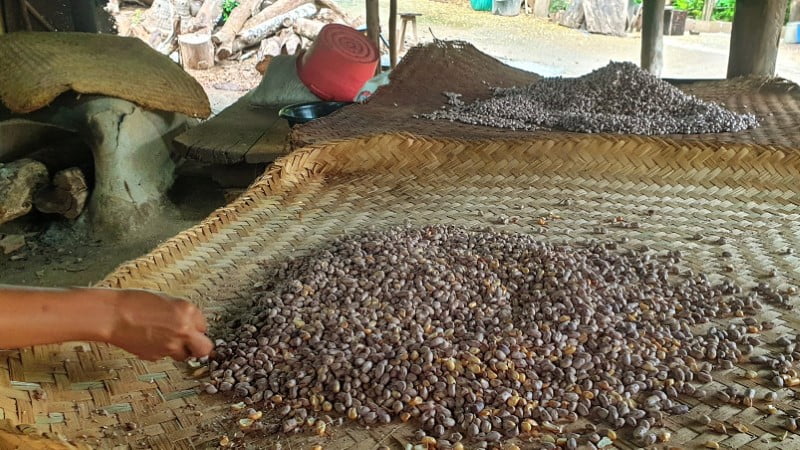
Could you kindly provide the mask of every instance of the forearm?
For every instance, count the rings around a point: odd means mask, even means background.
[[[34,289],[0,286],[0,348],[19,348],[33,345],[72,341],[106,341],[112,332],[116,296],[115,291],[102,289]]]

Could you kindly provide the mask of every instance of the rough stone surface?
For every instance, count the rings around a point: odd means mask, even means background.
[[[44,164],[30,159],[22,159],[6,164],[0,164],[0,224],[5,223],[28,214],[32,208],[32,198],[37,191],[48,183],[48,173]]]
[[[39,191],[34,198],[34,204],[37,210],[44,213],[55,214],[59,214],[68,219],[76,219],[83,211],[89,196],[89,192],[86,179],[82,171],[78,168],[73,167],[57,172],[53,178],[52,186]]]
[[[11,234],[9,235],[0,235],[0,250],[2,250],[3,254],[10,254],[15,252],[21,249],[26,245],[25,236],[20,234]]]

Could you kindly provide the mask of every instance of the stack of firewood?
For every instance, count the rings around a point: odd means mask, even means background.
[[[333,0],[240,0],[224,22],[222,16],[224,0],[153,0],[149,8],[134,18],[128,30],[119,30],[125,35],[139,37],[155,49],[180,61],[185,68],[196,69],[208,69],[217,62],[227,60],[242,60],[256,56],[259,63],[281,54],[293,55],[311,44],[323,26],[330,23],[339,23],[355,27],[362,26],[362,18],[352,18]],[[112,12],[120,10],[117,3],[110,6]]]

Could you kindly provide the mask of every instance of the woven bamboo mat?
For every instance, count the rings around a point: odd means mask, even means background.
[[[391,83],[377,92],[366,104],[347,107],[331,115],[293,129],[291,139],[295,147],[390,132],[408,132],[434,138],[477,139],[558,139],[575,138],[575,133],[545,131],[525,132],[417,118],[413,115],[433,112],[447,103],[443,91],[461,93],[466,102],[490,96],[489,87],[521,86],[535,82],[541,76],[512,68],[481,52],[467,42],[438,42],[411,49],[391,75]],[[688,83],[682,82],[676,83],[680,88],[703,99],[719,103],[736,112],[753,112],[762,121],[759,128],[739,133],[716,134],[712,137],[701,135],[672,135],[663,137],[686,145],[710,139],[731,144],[754,144],[786,149],[800,149],[800,86],[780,79],[737,79]]]
[[[191,117],[206,118],[211,112],[208,99],[201,85],[166,56],[159,53],[139,39],[105,34],[61,32],[16,32],[0,36],[0,59],[5,68],[0,73],[0,102],[16,113],[28,113],[44,107],[68,90],[86,94],[98,94],[121,98],[151,109],[182,113]]]
[[[212,316],[248,297],[261,276],[257,263],[300,254],[331,238],[372,226],[441,223],[539,233],[542,239],[573,242],[589,239],[616,240],[625,235],[630,241],[622,247],[648,246],[657,252],[680,248],[689,267],[751,286],[774,267],[779,277],[769,280],[782,286],[800,284],[800,257],[780,253],[785,247],[800,249],[800,154],[760,147],[718,144],[675,145],[660,139],[630,137],[578,136],[557,140],[434,140],[406,134],[387,134],[300,149],[281,159],[239,199],[212,214],[205,222],[167,241],[150,254],[121,266],[103,282],[103,286],[156,289],[190,298]],[[0,420],[32,424],[39,430],[101,448],[206,448],[215,446],[224,433],[232,437],[230,399],[196,393],[199,380],[186,364],[167,361],[145,363],[109,346],[79,343],[36,347],[0,353]],[[748,408],[720,404],[712,398],[705,401],[686,399],[692,410],[687,415],[667,418],[666,426],[673,430],[672,448],[697,448],[708,440],[720,441],[724,448],[800,448],[800,436],[791,433],[781,442],[780,416],[765,417],[763,400]],[[271,448],[270,443],[281,442],[284,448],[305,449],[318,442],[328,449],[376,449],[379,444],[401,449],[414,432],[410,425],[395,424],[369,429],[348,425],[335,429],[330,437],[280,436],[247,437],[250,448]],[[800,319],[795,312],[766,307],[759,318],[777,325],[763,336],[769,343],[778,335],[800,333]],[[695,420],[700,414],[748,424],[751,432],[722,436],[709,432]],[[715,375],[710,391],[729,386],[755,386],[761,396],[771,386],[742,378],[745,365]],[[639,228],[623,229],[606,224],[608,235],[593,235],[591,229],[617,217],[640,224]],[[796,389],[782,389],[776,406],[782,410],[800,408]],[[519,217],[515,224],[492,225],[499,214]],[[719,235],[728,238],[725,246],[711,244]],[[617,448],[634,448],[622,435]],[[701,242],[690,239],[696,232],[708,237]],[[723,249],[732,252],[732,258],[719,258]],[[736,270],[724,272],[725,264],[732,264]]]

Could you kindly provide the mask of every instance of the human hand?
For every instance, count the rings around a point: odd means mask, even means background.
[[[200,357],[208,355],[213,348],[213,344],[205,334],[207,330],[207,324],[200,310],[191,303],[162,294],[148,291],[132,290],[121,290],[115,295],[113,320],[107,341],[134,354],[143,359],[152,361],[167,356],[180,361],[184,360],[191,356]]]

